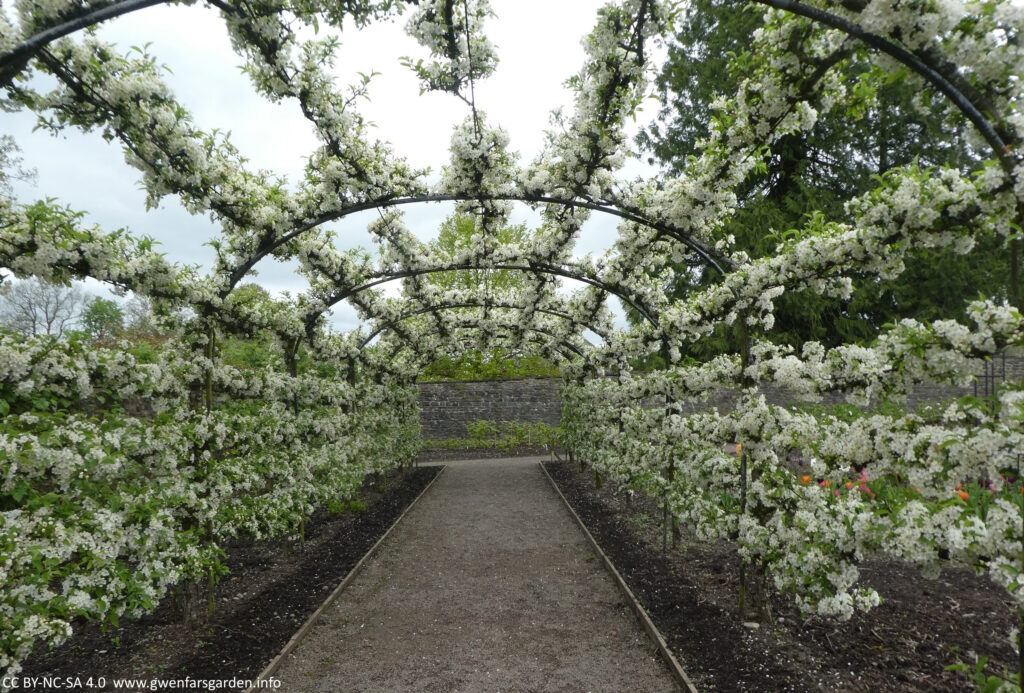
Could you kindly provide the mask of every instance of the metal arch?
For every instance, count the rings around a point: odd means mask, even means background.
[[[568,339],[540,326],[529,325],[517,328],[523,331],[533,332],[546,335],[555,341],[565,346],[574,352],[583,360],[587,360],[586,354],[577,346],[571,343]],[[456,330],[461,329],[478,329],[479,326],[475,324],[456,324],[449,327]],[[514,334],[513,328],[504,328],[494,333],[503,336],[508,336]],[[425,333],[425,337],[440,334],[440,330],[436,330]],[[409,340],[405,339],[402,344],[410,344]]]
[[[524,335],[524,343],[528,343],[535,344],[557,354],[557,356],[567,362],[573,362],[573,354],[569,352],[559,343],[552,340],[545,340],[536,335]],[[437,358],[437,353],[428,353],[423,351],[415,350],[417,357],[416,367],[419,368],[430,359]],[[394,350],[390,356],[393,358],[403,350],[411,346],[407,344],[403,344],[399,349]]]
[[[438,194],[384,198],[354,205],[338,211],[321,215],[269,244],[237,268],[232,274],[229,286],[233,287],[261,260],[281,246],[313,228],[358,212],[395,206],[427,202],[487,200],[547,204],[583,208],[619,217],[654,229],[686,245],[707,264],[723,276],[727,274],[710,249],[668,224],[647,218],[639,211],[591,201],[545,195],[523,194],[501,195]],[[9,51],[0,55],[0,84],[5,84],[17,74],[31,58],[52,41],[97,23],[141,9],[169,2],[172,0],[126,0],[72,19],[33,35]],[[220,0],[206,0],[209,4],[226,13],[231,13],[236,10]],[[720,258],[727,264],[732,264],[725,258]]]
[[[840,16],[795,0],[755,0],[761,4],[788,12],[837,29],[896,59],[922,76],[952,101],[978,129],[1004,165],[1012,167],[1012,151],[992,123],[965,94],[940,73],[910,51]],[[31,36],[0,56],[0,85],[9,84],[33,56],[51,42],[79,30],[140,9],[167,3],[172,0],[124,0],[70,19]],[[432,196],[438,199],[495,199],[541,202],[582,207],[616,215],[664,232],[688,246],[721,274],[725,274],[707,249],[686,236],[680,235],[669,227],[646,219],[632,212],[589,202],[558,199],[546,196],[482,197]],[[338,218],[357,211],[427,200],[413,198],[397,199],[355,206],[334,216]],[[234,12],[223,0],[206,0],[209,4],[225,12]],[[319,223],[332,220],[325,215]]]
[[[525,327],[524,331],[547,335],[551,339],[544,341],[535,335],[520,335],[534,342],[546,346],[552,345],[569,349],[585,362],[590,363],[587,355],[575,345],[551,332],[537,328]],[[405,349],[412,349],[421,355],[425,355],[417,347],[408,341],[404,340],[388,353],[388,361],[392,360]],[[461,326],[454,329],[473,329],[473,326]],[[427,333],[427,336],[439,334],[439,331]],[[500,336],[510,336],[511,332],[507,331]]]
[[[531,310],[563,318],[577,326],[581,326],[591,330],[607,341],[608,335],[604,329],[589,323],[580,322],[567,313],[534,306],[522,306],[509,303],[505,304],[465,303],[434,304],[404,313],[394,320],[381,325],[360,342],[358,347],[361,352],[375,337],[408,319],[425,313],[464,308],[477,308],[488,307],[502,309]]]
[[[967,96],[943,75],[915,54],[882,36],[867,31],[863,27],[840,16],[813,6],[806,5],[796,0],[754,0],[761,4],[806,18],[841,31],[888,55],[916,72],[950,100],[979,131],[993,150],[1003,166],[1012,171],[1014,162],[1011,145],[1007,144],[991,122]]]
[[[602,281],[569,270],[560,266],[544,264],[529,265],[499,264],[482,267],[474,264],[461,263],[444,266],[404,270],[370,280],[330,297],[325,303],[325,310],[356,294],[384,283],[409,277],[453,271],[466,270],[508,270],[555,275],[583,282],[616,296],[627,303],[654,327],[659,327],[659,321],[633,299]],[[321,315],[322,311],[312,318],[314,320]]]
[[[134,11],[161,4],[166,4],[172,0],[125,0],[73,18],[33,35],[10,50],[0,55],[0,86],[5,86],[11,83],[15,77],[40,50],[53,41],[85,28]]]
[[[947,97],[972,123],[986,140],[1005,169],[1012,169],[1017,162],[1010,144],[1006,143],[998,130],[967,95],[937,70],[912,52],[882,36],[869,32],[859,25],[833,13],[793,0],[756,0],[761,4],[807,18],[814,22],[835,28],[894,58],[920,75]],[[632,211],[580,200],[564,199],[541,195],[524,195],[486,197],[465,195],[432,195],[385,199],[353,206],[347,209],[320,217],[277,240],[248,260],[233,272],[229,286],[233,287],[257,262],[282,244],[317,225],[363,210],[430,201],[488,199],[542,203],[585,208],[610,214],[654,228],[688,246],[711,267],[724,274],[722,268],[702,245],[666,225],[650,220]],[[31,58],[50,42],[86,27],[133,11],[164,3],[169,0],[125,0],[73,18],[35,34],[0,56],[0,84],[6,84],[24,67]],[[218,0],[208,0],[210,4],[225,10],[227,6]]]
[[[234,287],[258,262],[278,248],[306,232],[323,224],[363,211],[420,203],[456,201],[501,201],[548,204],[584,208],[608,214],[652,228],[682,243],[691,249],[709,266],[723,276],[727,273],[709,249],[671,226],[645,217],[637,211],[581,200],[543,195],[512,194],[504,195],[433,194],[413,196],[383,198],[353,205],[344,209],[322,215],[288,233],[262,249],[232,272],[230,285]],[[726,259],[721,258],[727,265],[732,263]]]

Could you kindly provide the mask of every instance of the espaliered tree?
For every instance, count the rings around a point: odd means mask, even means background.
[[[421,0],[406,23],[427,54],[407,61],[426,90],[448,92],[468,110],[451,135],[450,160],[435,184],[370,135],[357,107],[366,82],[340,88],[329,73],[342,23],[364,24],[404,10],[399,2],[213,1],[258,93],[298,108],[320,139],[297,186],[246,165],[244,156],[218,131],[203,131],[163,81],[155,59],[143,51],[123,52],[81,29],[157,3],[152,0],[19,4],[16,27],[0,12],[0,81],[10,102],[37,113],[47,129],[97,131],[122,147],[152,206],[168,195],[219,224],[215,265],[208,273],[167,263],[145,238],[83,226],[81,214],[51,201],[27,205],[0,197],[0,266],[17,276],[64,283],[87,276],[149,298],[160,311],[188,316],[154,363],[141,363],[117,349],[4,335],[0,339],[0,464],[0,669],[14,673],[36,643],[59,644],[79,617],[110,623],[145,612],[176,585],[185,592],[217,580],[224,537],[298,535],[314,508],[353,492],[365,476],[402,462],[416,449],[415,375],[434,359],[488,348],[533,349],[565,363],[564,443],[599,475],[654,495],[670,517],[706,539],[733,538],[743,567],[744,595],[759,584],[790,595],[805,613],[844,620],[881,597],[858,583],[858,561],[877,552],[935,569],[944,557],[983,569],[1024,608],[1020,451],[1024,396],[1020,383],[1006,383],[987,402],[959,401],[933,413],[815,413],[768,404],[759,389],[769,382],[812,397],[835,391],[860,404],[901,397],[917,382],[962,382],[993,353],[1022,343],[1016,235],[1024,218],[1021,9],[1010,2],[902,3],[765,0],[760,29],[731,64],[736,88],[714,100],[706,134],[670,175],[629,181],[617,174],[630,150],[625,125],[649,92],[650,42],[672,32],[673,7],[656,0],[620,0],[600,9],[573,87],[576,101],[535,160],[521,165],[505,131],[477,109],[474,85],[494,71],[498,56],[482,29],[492,11],[486,0]],[[936,114],[963,134],[977,156],[952,166],[926,160],[895,165],[783,230],[774,248],[754,251],[731,234],[740,207],[792,143],[812,141],[820,121],[884,109],[878,86],[892,79],[943,104]],[[850,300],[856,281],[895,281],[922,252],[969,256],[980,240],[1009,244],[1009,289],[960,306],[959,321],[902,319],[857,344],[772,338],[781,296]],[[464,247],[432,249],[403,225],[399,206],[450,199],[480,227]],[[293,299],[273,300],[242,283],[267,256],[297,260],[311,290]],[[373,207],[382,211],[370,230],[378,252],[337,251],[327,223]],[[593,212],[620,218],[617,241],[602,258],[573,258],[574,241]],[[220,349],[229,338],[259,338],[275,345],[273,362],[245,369],[224,365]],[[508,288],[439,285],[428,277],[463,271],[523,275]],[[341,300],[356,306],[369,326],[346,336],[325,331],[323,315]],[[541,209],[543,224],[522,238],[502,236],[515,200]],[[605,305],[616,296],[641,319],[628,330],[612,330]],[[725,329],[736,329],[734,347],[694,361],[703,341]],[[709,410],[703,400],[720,387],[736,391],[734,409]],[[657,355],[667,367],[652,374],[632,372],[628,364]],[[554,291],[553,277],[584,284],[568,299]],[[386,300],[378,287],[400,280],[402,299]],[[307,41],[302,25],[333,29]],[[587,328],[602,336],[601,346],[581,338]],[[695,265],[707,268],[703,282],[691,282]]]

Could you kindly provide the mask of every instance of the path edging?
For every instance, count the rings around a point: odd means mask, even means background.
[[[245,693],[255,693],[259,690],[266,690],[258,688],[259,682],[268,680],[280,667],[285,660],[305,637],[329,606],[339,597],[341,593],[361,571],[365,564],[434,483],[444,472],[447,467],[443,465],[440,470],[403,511],[387,530],[349,571],[340,583],[317,609],[295,633],[281,651],[253,681]]]
[[[676,680],[683,688],[691,693],[698,693],[697,689],[669,648],[664,638],[610,559],[604,552],[581,519],[575,511],[545,467],[543,461],[537,464],[570,514],[579,526],[613,578],[650,637],[654,640],[658,650]]]

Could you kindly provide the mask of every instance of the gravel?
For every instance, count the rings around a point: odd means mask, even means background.
[[[673,679],[591,548],[543,476],[537,458],[451,464],[277,672],[283,691],[474,691],[478,690],[569,691],[677,690]]]

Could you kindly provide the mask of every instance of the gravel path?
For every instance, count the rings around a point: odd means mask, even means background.
[[[451,464],[277,672],[284,692],[391,691],[677,691],[670,674],[586,540],[545,479],[534,458]]]

